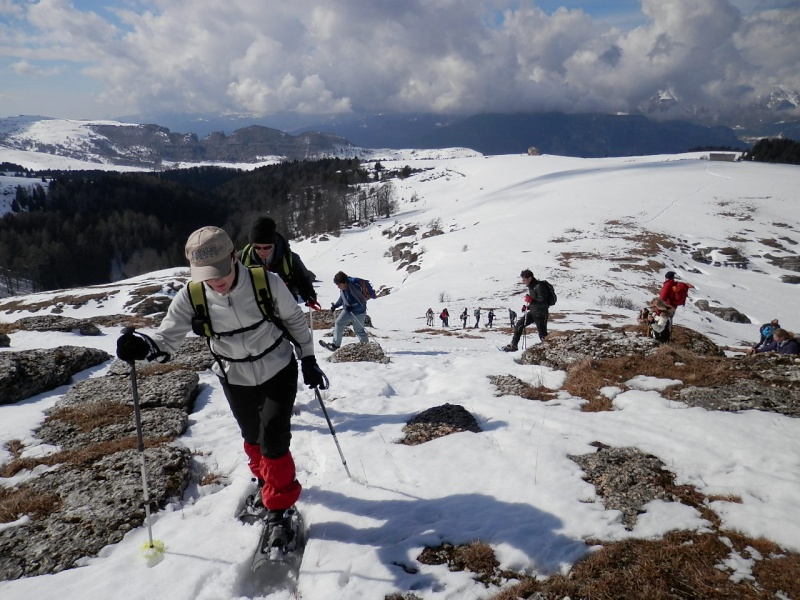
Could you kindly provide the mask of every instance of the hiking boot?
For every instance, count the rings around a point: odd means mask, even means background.
[[[291,510],[269,510],[267,516],[267,525],[269,532],[265,546],[264,551],[268,551],[273,548],[277,548],[284,552],[293,550],[292,542],[294,538],[294,532],[292,528],[291,517]]]
[[[501,349],[505,352],[514,352],[518,351],[518,346],[513,344],[509,344]]]
[[[256,491],[246,497],[244,505],[237,517],[240,520],[247,523],[253,523],[265,519],[267,515],[267,510],[263,503],[261,491],[264,481],[258,478]]]

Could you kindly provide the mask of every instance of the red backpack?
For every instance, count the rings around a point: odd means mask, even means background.
[[[685,305],[689,291],[693,286],[684,282],[678,282],[672,287],[671,292],[671,299],[676,307]]]

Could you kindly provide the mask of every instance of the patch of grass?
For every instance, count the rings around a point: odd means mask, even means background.
[[[612,306],[618,308],[633,310],[637,308],[636,304],[631,300],[623,296],[615,296],[609,297],[603,296],[599,296],[597,302],[601,306]]]
[[[20,458],[21,454],[25,447],[24,443],[18,439],[13,439],[6,442],[5,446],[9,453],[16,459]]]
[[[105,301],[117,291],[112,292],[103,292],[91,294],[79,295],[67,295],[57,296],[51,299],[43,300],[37,302],[30,299],[17,299],[8,301],[0,304],[0,311],[11,312],[23,311],[34,312],[45,308],[49,309],[55,306],[65,304],[76,308],[84,305],[93,300]]]
[[[25,515],[29,515],[34,520],[43,518],[59,509],[61,505],[61,500],[59,496],[53,493],[44,493],[32,490],[27,486],[22,486],[18,488],[7,488],[0,485],[0,523],[11,523]]]
[[[115,453],[127,450],[136,449],[138,445],[136,436],[95,444],[76,450],[59,452],[46,456],[34,458],[19,458],[11,460],[0,468],[0,477],[11,477],[25,469],[29,470],[41,465],[51,466],[58,464],[68,464],[74,466],[81,466],[89,464]],[[144,443],[146,448],[156,447],[174,441],[173,437],[161,437],[159,438],[145,438]]]
[[[603,546],[577,563],[568,575],[556,574],[544,581],[528,578],[494,596],[491,600],[515,600],[519,598],[543,600],[570,598],[600,599],[645,598],[649,600],[673,600],[680,599],[707,600],[797,598],[800,593],[800,555],[783,551],[771,542],[749,538],[734,533],[698,532],[679,531],[670,533],[660,540],[625,540],[621,542],[607,543],[589,540],[590,544]],[[732,572],[723,565],[733,551],[744,558],[756,560],[751,575],[737,582],[731,578]]]
[[[446,542],[437,547],[426,547],[417,558],[419,562],[429,565],[437,565],[446,564],[450,571],[469,571],[477,575],[475,579],[487,586],[492,585],[500,585],[506,580],[519,578],[519,574],[509,571],[501,571],[492,547],[480,541],[476,541],[465,545],[456,545]]]
[[[95,428],[129,421],[133,412],[133,407],[114,402],[86,403],[78,406],[59,408],[49,414],[46,421],[53,420],[63,421],[84,432],[90,431]]]
[[[737,363],[721,357],[699,356],[675,344],[664,344],[647,356],[628,356],[610,359],[585,359],[572,365],[568,370],[564,387],[571,395],[595,401],[600,394],[600,389],[606,386],[616,386],[626,390],[624,382],[638,375],[669,379],[679,379],[686,385],[711,386],[729,384],[738,379],[753,377],[750,370],[737,368]],[[681,385],[670,387],[670,391],[679,390]],[[581,410],[597,410],[587,405]],[[678,335],[677,327],[674,334]]]

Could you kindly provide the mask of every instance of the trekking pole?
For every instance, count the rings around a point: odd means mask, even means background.
[[[343,465],[348,476],[351,480],[353,479],[348,467],[344,456],[337,438],[335,430],[323,401],[318,387],[314,388],[316,397],[320,405],[327,422],[330,431],[338,451]]]
[[[358,322],[358,324],[362,326],[362,328],[368,336],[369,337],[374,339],[374,335],[369,331],[367,330],[366,321],[366,313],[365,311],[365,316],[364,323],[361,322],[355,314],[351,313],[351,315],[356,322]]]
[[[140,455],[143,492],[145,512],[145,519],[147,526],[149,543],[142,546],[146,553],[146,558],[153,558],[164,552],[164,546],[163,542],[153,539],[151,521],[149,493],[148,489],[143,437],[137,380],[136,373],[135,360],[129,361],[130,369],[130,375],[134,409],[134,414],[137,437],[137,448]],[[133,328],[124,328],[122,331],[123,334],[135,332]]]

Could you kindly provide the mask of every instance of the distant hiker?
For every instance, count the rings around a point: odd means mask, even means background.
[[[514,327],[517,317],[517,313],[511,309],[509,308],[508,312],[509,314],[510,327]]]
[[[752,347],[756,350],[761,347],[772,342],[774,333],[780,326],[778,319],[774,319],[770,322],[764,324],[759,328],[760,340]]]
[[[466,306],[460,316],[462,323],[462,328],[466,328],[468,319],[468,311]]]
[[[523,306],[523,317],[517,321],[511,342],[502,349],[507,352],[514,352],[518,350],[518,344],[525,328],[533,322],[536,326],[540,341],[548,335],[547,328],[547,322],[549,318],[549,308],[551,300],[546,282],[540,281],[535,278],[531,270],[527,269],[520,272],[522,283],[528,287],[528,293],[526,297],[527,306]]]
[[[648,313],[646,320],[648,324],[648,336],[653,338],[662,343],[666,343],[671,340],[672,326],[672,318],[676,310],[660,298],[656,297],[651,300]]]
[[[287,546],[294,535],[288,515],[284,513],[298,501],[302,488],[296,477],[295,465],[290,449],[290,421],[296,396],[298,371],[295,353],[300,357],[303,380],[308,387],[326,389],[329,383],[314,357],[313,339],[304,314],[280,277],[259,267],[246,268],[236,257],[233,242],[225,231],[216,227],[204,227],[190,234],[185,246],[185,254],[190,263],[191,282],[174,297],[157,331],[150,337],[132,330],[127,331],[117,340],[117,355],[122,361],[151,360],[166,361],[175,354],[190,331],[205,336],[214,361],[212,369],[217,376],[242,436],[250,470],[261,489],[247,499],[242,515],[266,520],[270,529],[270,544]],[[269,302],[269,309],[260,304],[255,293],[259,281],[264,283]],[[197,303],[205,305],[204,311],[197,311]],[[265,310],[271,311],[271,318],[266,317]]]
[[[335,321],[332,343],[327,343],[320,339],[320,344],[330,350],[337,350],[340,346],[344,331],[348,325],[352,325],[354,331],[360,342],[366,344],[369,340],[365,328],[368,294],[365,294],[360,282],[364,280],[347,276],[344,272],[340,271],[334,276],[333,281],[339,289],[340,293],[339,299],[331,305],[331,310],[334,314],[337,307],[342,306],[343,310]]]
[[[481,314],[480,306],[474,310],[473,314],[475,318],[475,323],[474,328],[478,328]]]
[[[695,287],[690,284],[683,282],[675,281],[675,271],[668,271],[665,275],[665,280],[663,284],[659,295],[660,299],[665,302],[673,308],[685,305],[689,290]]]
[[[448,327],[449,325],[449,312],[447,308],[444,308],[440,314],[440,318],[442,322],[442,327]]]
[[[489,309],[488,313],[487,314],[487,322],[488,328],[492,328],[492,326],[494,318],[494,313],[493,309]]]
[[[750,353],[776,352],[780,354],[789,355],[795,355],[800,354],[800,346],[792,334],[782,328],[778,328],[772,334],[773,338],[771,342],[762,345],[755,349],[751,349]]]
[[[251,226],[248,237],[249,243],[242,249],[240,256],[244,266],[250,266],[259,265],[274,273],[278,274],[293,294],[302,298],[306,305],[315,310],[320,310],[313,284],[315,277],[305,266],[299,256],[291,250],[287,241],[276,230],[276,223],[271,217],[261,216],[256,219]]]
[[[434,312],[431,307],[429,308],[426,313],[426,325],[429,326],[433,326],[434,322]]]

